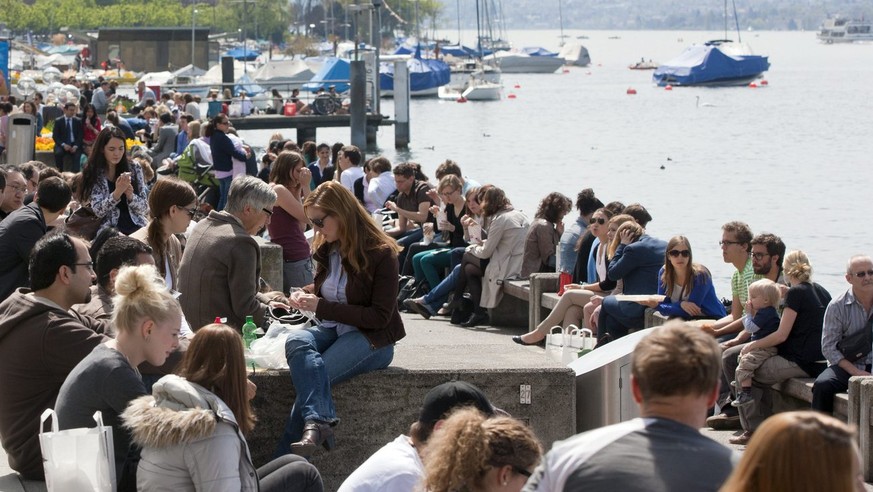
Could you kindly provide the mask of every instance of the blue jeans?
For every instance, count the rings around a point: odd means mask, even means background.
[[[448,297],[453,291],[461,274],[461,267],[458,265],[452,269],[451,273],[436,286],[429,291],[424,297],[424,301],[432,313],[436,313],[441,307]]]
[[[404,248],[398,253],[399,272],[402,272],[407,256],[409,253],[411,245],[421,241],[423,237],[423,232],[421,228],[417,228],[396,239],[397,243]]]
[[[332,386],[358,375],[387,367],[393,359],[394,346],[390,345],[375,350],[371,348],[369,340],[357,330],[338,336],[334,328],[327,328],[319,326],[293,332],[288,338],[285,347],[293,384],[296,391],[296,399],[277,447],[274,457],[290,453],[290,444],[302,438],[304,422],[314,420],[331,423],[338,422],[331,393]]]
[[[219,185],[219,199],[218,204],[216,208],[217,211],[221,211],[225,208],[229,191],[232,182],[233,176],[224,178],[218,179]]]
[[[598,328],[600,335],[607,334],[611,335],[614,340],[627,335],[630,329],[640,329],[644,327],[645,306],[635,302],[625,301],[619,301],[613,296],[607,296],[603,299],[598,324]]]

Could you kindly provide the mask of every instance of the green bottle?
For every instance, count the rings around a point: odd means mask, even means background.
[[[242,328],[242,334],[244,342],[245,348],[249,349],[251,347],[251,343],[256,340],[256,333],[257,327],[253,321],[253,317],[249,315],[250,316],[246,316],[246,321]]]

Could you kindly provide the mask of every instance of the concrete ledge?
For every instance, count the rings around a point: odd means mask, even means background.
[[[261,237],[253,236],[260,248],[261,262],[261,278],[268,283],[273,290],[281,291],[283,287],[283,274],[284,268],[283,251],[280,245],[267,241]]]
[[[326,490],[336,490],[345,478],[375,451],[407,430],[417,418],[421,403],[427,391],[438,384],[455,379],[466,380],[480,387],[496,406],[529,423],[547,450],[554,441],[564,439],[576,433],[575,376],[572,370],[551,360],[539,347],[525,347],[512,343],[508,337],[518,331],[492,327],[473,329],[460,328],[438,321],[426,321],[412,315],[402,314],[408,336],[396,345],[394,360],[389,368],[356,377],[333,388],[335,407],[341,422],[336,428],[337,449],[329,453],[320,450],[311,458],[322,474]],[[288,371],[259,371],[251,377],[258,386],[258,393],[254,401],[258,424],[247,440],[255,463],[259,467],[271,457],[293,403],[295,395]],[[521,402],[528,390],[522,386],[529,386],[529,403]]]

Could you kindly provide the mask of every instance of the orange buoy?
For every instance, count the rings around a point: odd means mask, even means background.
[[[511,93],[506,97],[509,99],[515,99],[516,97],[517,96],[513,93]]]
[[[756,88],[758,87],[757,83],[753,82],[752,81],[749,85],[750,88]]]
[[[768,81],[766,79],[762,79],[760,83],[761,86],[765,86],[769,85]]]
[[[521,88],[520,84],[516,83],[514,86],[515,89],[517,89]]]
[[[667,85],[666,85],[664,89],[667,91],[671,91],[673,90],[673,86],[669,84]]]
[[[465,103],[468,101],[462,94],[456,101],[456,102],[461,103]]]
[[[626,94],[631,95],[636,95],[637,93],[636,89],[632,88],[628,88],[626,92]]]

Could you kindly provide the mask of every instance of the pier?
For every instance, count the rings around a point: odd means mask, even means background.
[[[351,115],[297,115],[293,116],[273,115],[251,115],[244,117],[230,117],[229,119],[233,127],[238,130],[259,130],[268,129],[285,130],[291,128],[297,129],[297,142],[301,144],[306,141],[317,141],[316,132],[318,128],[351,127]],[[392,126],[395,122],[386,116],[375,114],[366,114],[366,142],[368,146],[376,144],[377,129],[381,126]]]

